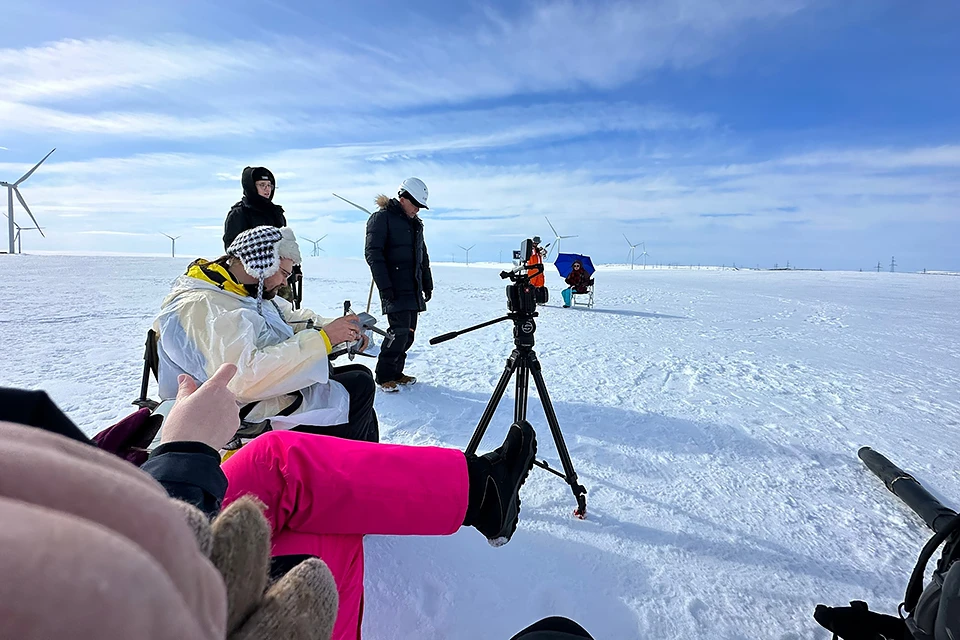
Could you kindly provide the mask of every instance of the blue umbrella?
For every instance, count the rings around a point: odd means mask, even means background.
[[[554,263],[562,277],[566,278],[572,270],[572,264],[576,261],[580,261],[584,270],[589,275],[593,275],[595,268],[589,256],[579,254],[565,253],[559,253]]]

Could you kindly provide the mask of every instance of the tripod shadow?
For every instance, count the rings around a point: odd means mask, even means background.
[[[588,519],[582,522],[570,517],[575,502],[569,487],[561,480],[534,468],[524,488],[520,531],[507,548],[520,553],[512,557],[478,552],[471,541],[449,553],[449,560],[465,583],[447,592],[473,599],[476,580],[501,594],[496,611],[560,613],[573,617],[599,637],[638,638],[638,610],[623,603],[644,603],[641,608],[659,608],[664,618],[676,617],[680,604],[664,602],[661,586],[651,585],[648,578],[678,551],[688,557],[752,568],[745,575],[795,575],[799,584],[810,578],[823,585],[821,597],[842,600],[851,587],[893,599],[901,595],[888,574],[866,570],[845,558],[826,558],[785,541],[783,524],[774,520],[766,531],[750,524],[757,511],[777,513],[787,500],[801,522],[829,519],[799,495],[795,501],[790,489],[813,494],[823,489],[785,486],[775,472],[782,467],[843,472],[856,466],[856,457],[758,438],[737,427],[592,405],[553,401],[555,411],[580,482],[588,487]],[[490,395],[417,384],[416,394],[400,394],[378,404],[384,441],[447,446],[465,449]],[[560,470],[554,444],[531,380],[528,420],[538,429],[539,456]],[[477,453],[483,453],[497,447],[513,419],[512,383],[498,408]],[[766,610],[799,605],[750,582],[729,586],[731,599],[741,590]],[[729,470],[735,484],[725,486],[723,477],[711,478],[702,486],[683,473],[710,464]],[[416,556],[447,557],[446,542],[430,541],[429,553],[416,545],[428,543],[406,539],[395,543]],[[474,619],[477,614],[458,596],[443,603],[451,618]],[[452,633],[458,638],[508,637],[523,625],[518,621],[500,634],[470,635],[461,628]],[[712,634],[691,622],[688,637],[736,637],[722,633]],[[754,491],[748,499],[733,498],[746,486]],[[685,496],[675,503],[659,498],[665,494]],[[543,598],[556,604],[552,609],[542,605]],[[403,570],[421,574],[419,568],[407,567]],[[565,569],[554,577],[558,563]]]
[[[678,316],[648,312],[644,312],[624,310],[593,308],[578,306],[572,306],[563,310],[566,311],[575,311],[584,313],[607,314],[631,317],[666,319],[672,319],[689,320],[684,316]],[[550,305],[546,308],[559,308],[563,309],[563,307],[553,307]]]

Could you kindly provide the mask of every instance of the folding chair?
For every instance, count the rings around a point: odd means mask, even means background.
[[[585,293],[578,293],[574,290],[571,297],[572,306],[584,306],[588,308],[593,308],[594,304],[594,284],[589,284]]]

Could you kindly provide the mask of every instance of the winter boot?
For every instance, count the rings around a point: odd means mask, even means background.
[[[388,381],[380,384],[379,386],[382,391],[389,393],[394,393],[399,392],[399,387],[397,381]]]
[[[398,384],[406,386],[415,384],[418,378],[404,374],[396,381]]]
[[[508,542],[517,528],[520,505],[519,492],[535,460],[536,448],[536,436],[534,428],[525,419],[512,425],[502,445],[495,450],[482,456],[466,455],[469,480],[469,500],[464,525],[474,526],[486,537],[492,546],[502,546]]]

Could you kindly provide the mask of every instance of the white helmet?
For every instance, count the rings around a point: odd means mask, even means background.
[[[407,193],[422,209],[430,209],[427,205],[428,193],[428,189],[423,181],[416,177],[412,177],[403,181],[398,188],[398,196]]]

